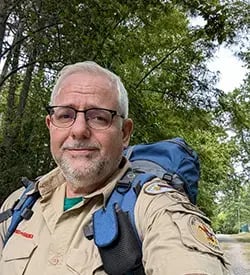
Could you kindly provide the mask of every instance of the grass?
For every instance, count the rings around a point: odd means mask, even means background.
[[[250,261],[250,244],[246,244],[248,245],[245,245],[243,254],[246,258],[249,263]]]

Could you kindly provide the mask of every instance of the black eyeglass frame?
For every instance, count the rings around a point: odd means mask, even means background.
[[[60,128],[67,128],[71,127],[74,123],[77,117],[77,114],[80,113],[84,113],[86,119],[86,113],[90,110],[99,110],[108,111],[111,115],[111,120],[109,125],[107,126],[109,127],[99,129],[100,130],[105,130],[109,128],[112,124],[112,119],[113,121],[114,116],[119,116],[123,119],[125,119],[125,117],[117,112],[117,111],[104,108],[101,108],[95,107],[84,110],[78,110],[73,107],[69,106],[55,105],[51,105],[53,106],[46,106],[45,108],[51,118],[53,114],[53,108],[60,107],[65,107],[71,109],[75,112],[75,116],[74,119],[70,125],[66,127],[61,127],[53,123],[53,118],[52,120],[52,124],[57,127]],[[89,127],[93,129],[95,129],[97,128],[90,127],[92,126],[88,124]],[[98,127],[97,129],[98,130]]]

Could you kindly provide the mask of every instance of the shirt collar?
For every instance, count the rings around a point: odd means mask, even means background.
[[[61,186],[64,182],[65,184],[65,179],[61,170],[58,166],[57,168],[54,169],[47,174],[41,177],[38,182],[38,188],[40,193],[42,197],[49,193],[55,189],[59,186]]]

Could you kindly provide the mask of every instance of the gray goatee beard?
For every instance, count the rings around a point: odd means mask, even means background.
[[[56,161],[58,165],[62,171],[66,180],[71,186],[73,190],[78,190],[85,189],[90,190],[90,189],[94,190],[98,187],[100,183],[104,184],[104,182],[118,167],[122,157],[118,159],[114,160],[106,158],[101,160],[83,160],[83,161],[88,161],[89,165],[84,167],[84,163],[82,169],[74,169],[70,163],[70,159],[63,157],[61,159]]]

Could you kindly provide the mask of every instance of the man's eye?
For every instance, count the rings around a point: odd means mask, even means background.
[[[103,116],[99,115],[97,115],[91,118],[92,120],[101,121],[107,121],[107,118]]]
[[[68,113],[59,113],[61,114],[57,114],[56,117],[56,118],[60,120],[71,119],[73,118],[72,114]]]
[[[72,117],[68,114],[62,114],[61,117],[64,118],[69,118]]]

